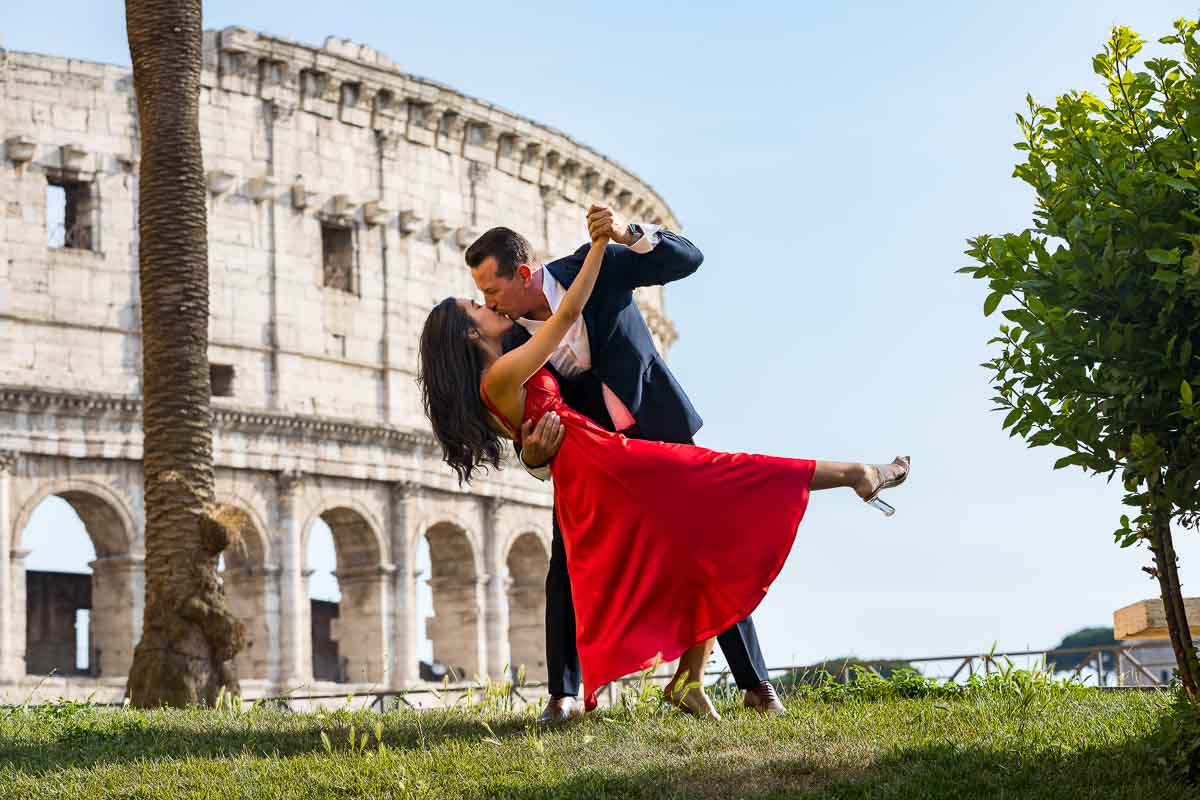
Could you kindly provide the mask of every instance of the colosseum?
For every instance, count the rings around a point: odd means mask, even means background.
[[[499,676],[508,665],[525,665],[529,679],[544,679],[543,590],[551,526],[549,489],[518,469],[505,469],[463,490],[445,467],[422,415],[415,379],[417,332],[426,312],[441,296],[475,292],[461,252],[481,230],[503,223],[524,231],[546,257],[568,253],[584,240],[583,209],[592,201],[608,202],[633,219],[679,228],[667,204],[638,176],[560,132],[404,71],[372,49],[332,37],[318,48],[236,28],[206,32],[200,119],[207,172],[211,279],[210,352],[218,497],[247,519],[242,548],[224,557],[223,584],[230,603],[245,619],[253,642],[237,663],[246,695],[409,688],[419,684],[418,639],[429,638],[434,659],[464,677]],[[45,693],[119,700],[142,622],[143,556],[137,231],[138,123],[128,68],[0,49],[0,192],[3,204],[0,277],[0,699],[16,698],[41,685]],[[34,509],[54,495],[75,509],[95,550],[90,576],[26,570],[26,528]],[[310,603],[306,542],[319,520],[333,533],[340,603]],[[659,290],[641,290],[638,300],[662,350],[676,338]],[[417,590],[428,580],[433,614],[418,620]],[[85,658],[75,653],[79,610],[87,610]],[[431,570],[419,573],[414,553],[425,538]]]

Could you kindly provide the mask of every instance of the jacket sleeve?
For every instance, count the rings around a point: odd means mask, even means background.
[[[683,237],[665,230],[657,231],[659,240],[657,245],[647,253],[638,253],[625,246],[609,244],[598,281],[612,287],[629,290],[644,286],[663,285],[687,277],[695,272],[703,261],[703,254],[695,245]],[[573,254],[557,262],[567,285],[575,279],[590,245],[584,244]]]
[[[603,272],[609,272],[611,279],[623,286],[632,289],[640,287],[662,285],[688,277],[698,269],[703,261],[703,255],[697,247],[684,237],[666,230],[659,230],[659,243],[647,253],[637,253],[626,247],[611,245],[606,253],[606,262],[603,267]]]

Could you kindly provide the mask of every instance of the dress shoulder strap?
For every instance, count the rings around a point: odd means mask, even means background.
[[[506,415],[502,413],[489,397],[485,388],[483,375],[481,376],[479,389],[481,398],[485,405],[498,420],[513,436],[515,441],[520,441],[519,431],[512,426]]]

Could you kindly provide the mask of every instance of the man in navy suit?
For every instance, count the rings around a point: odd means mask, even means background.
[[[634,438],[690,444],[702,421],[656,349],[649,330],[632,296],[636,287],[666,284],[694,273],[704,258],[691,242],[658,226],[629,224],[609,207],[594,205],[588,212],[589,238],[610,237],[600,279],[581,317],[547,364],[558,380],[565,403],[604,427]],[[538,266],[529,241],[509,228],[491,228],[468,248],[464,257],[487,306],[517,322],[504,341],[505,351],[521,345],[550,317],[581,267],[589,245],[583,245],[575,254]],[[550,699],[538,722],[559,722],[579,713],[580,673],[575,638],[575,617],[561,532],[556,517],[547,583],[546,630]],[[747,705],[770,715],[784,710],[769,679],[752,620],[747,618],[717,638]],[[548,464],[562,442],[563,428],[552,412],[523,425],[520,457],[527,470],[542,480],[549,479]]]

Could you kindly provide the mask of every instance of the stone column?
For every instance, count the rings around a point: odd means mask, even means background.
[[[315,681],[313,657],[312,618],[311,577],[316,572],[315,568],[305,566],[300,573],[301,577],[297,607],[300,611],[298,619],[299,633],[300,668],[298,673],[301,677],[301,682],[306,684]],[[302,564],[306,554],[301,550],[300,560]],[[336,639],[336,625],[334,639]]]
[[[433,644],[433,658],[455,670],[454,681],[471,681],[487,672],[486,644],[481,617],[484,579],[468,576],[454,575],[440,578],[430,578],[428,582],[433,593],[434,615],[426,620],[426,631]]]
[[[513,669],[523,669],[526,681],[544,681],[548,678],[545,666],[545,580],[541,577],[524,575],[517,578],[509,577],[509,642]]]
[[[279,568],[271,566],[246,565],[226,569],[224,586],[227,601],[232,612],[246,623],[249,645],[234,659],[240,680],[269,680],[278,670],[278,629],[279,625],[278,588]]]
[[[509,672],[514,666],[511,656],[511,644],[509,640],[509,612],[507,602],[507,590],[510,583],[509,579],[499,574],[491,574],[486,581],[486,650],[488,658],[488,676],[502,680],[508,677]]]
[[[11,604],[8,618],[10,622],[9,640],[10,646],[10,662],[15,678],[19,680],[25,676],[26,633],[27,625],[26,600],[25,560],[32,551],[28,549],[9,548],[8,552],[10,559],[8,573],[10,577],[10,590]]]
[[[15,470],[17,454],[11,451],[0,451],[0,683],[19,680],[23,675],[23,668],[14,660],[13,619],[15,613],[24,614],[24,609],[15,609],[14,602],[10,552],[16,532],[11,530],[13,513],[11,494],[12,474]]]
[[[336,573],[341,594],[339,613],[336,626],[339,658],[345,657],[347,664],[347,681],[351,683],[367,683],[379,686],[390,685],[390,655],[388,645],[390,638],[388,590],[395,567],[389,564],[346,570],[340,570]]]
[[[418,679],[416,643],[416,575],[409,529],[409,502],[417,490],[413,484],[399,483],[392,486],[390,497],[390,537],[395,568],[390,577],[392,590],[392,634],[389,644],[391,658],[390,687],[396,689],[407,688]]]
[[[281,603],[280,599],[281,571],[278,565],[270,565],[263,568],[264,594],[264,625],[267,635],[265,658],[265,662],[262,666],[261,676],[268,680],[279,674],[281,661]]]
[[[279,581],[280,591],[279,625],[280,653],[277,681],[283,691],[311,681],[311,632],[308,626],[309,615],[306,607],[308,600],[302,568],[303,561],[301,521],[298,516],[297,497],[302,478],[299,472],[280,473],[277,480],[280,569]]]
[[[144,557],[139,554],[98,558],[89,563],[92,573],[92,598],[91,629],[92,652],[95,659],[92,672],[99,677],[123,677],[128,675],[132,662],[134,650],[140,638],[144,597]]]
[[[484,576],[476,580],[474,586],[474,600],[477,617],[477,622],[475,627],[477,643],[477,658],[474,675],[469,677],[475,678],[488,675],[488,636],[486,624],[479,624],[487,621],[483,618],[486,611],[486,588],[488,577]]]
[[[488,574],[484,577],[485,591],[484,614],[485,626],[486,675],[502,680],[506,677],[505,670],[512,667],[509,637],[509,612],[506,595],[508,582],[503,573],[503,555],[500,551],[502,544],[498,521],[503,502],[495,498],[485,498],[483,538],[484,564]]]
[[[267,397],[267,407],[278,410],[281,405],[280,374],[280,263],[284,260],[280,252],[280,210],[277,202],[274,198],[264,201],[269,204],[267,208],[269,275],[269,292],[270,319],[268,334],[270,352]],[[282,174],[279,163],[281,151],[290,152],[291,140],[288,124],[296,111],[294,106],[284,103],[275,96],[275,86],[270,86],[264,93],[264,122],[268,150],[265,168],[266,177],[273,182],[278,182]]]

